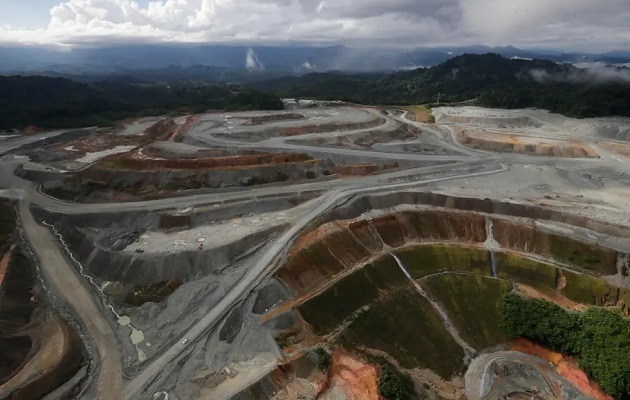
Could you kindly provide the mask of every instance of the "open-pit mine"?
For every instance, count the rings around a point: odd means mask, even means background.
[[[214,112],[124,121],[115,127],[43,132],[2,138],[0,248],[0,399],[113,399],[191,400],[394,399],[397,384],[412,398],[460,400],[527,399],[612,399],[595,375],[583,369],[579,357],[506,333],[499,306],[507,294],[550,302],[575,316],[595,307],[625,319],[630,317],[630,119],[608,118],[576,120],[534,109],[496,110],[468,107],[439,107],[432,110],[435,123],[418,123],[410,112],[394,108],[290,101],[283,112]]]

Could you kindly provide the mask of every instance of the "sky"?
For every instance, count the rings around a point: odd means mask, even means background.
[[[493,46],[513,45],[521,47],[584,51],[630,50],[630,0],[65,0],[0,0],[0,45],[94,45],[118,42],[154,42],[279,44],[291,42],[314,44],[334,44],[416,47],[452,46],[479,44]]]

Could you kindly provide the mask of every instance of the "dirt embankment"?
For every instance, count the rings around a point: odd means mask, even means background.
[[[314,133],[321,133],[337,131],[345,131],[374,128],[383,125],[387,121],[383,118],[377,118],[370,121],[355,123],[332,123],[316,125],[311,125],[291,127],[280,128],[280,134],[283,136],[296,136]]]
[[[186,159],[152,159],[136,158],[131,155],[119,155],[111,156],[103,160],[97,167],[105,169],[144,171],[178,170],[193,169],[239,168],[266,165],[292,163],[311,161],[313,159],[306,154],[294,153],[260,153],[258,154],[252,154],[229,156],[221,156],[204,158]]]
[[[545,360],[551,363],[555,366],[558,373],[577,387],[582,393],[590,398],[597,400],[613,400],[612,397],[603,393],[596,382],[591,381],[583,371],[579,369],[574,360],[561,354],[549,350],[524,339],[517,339],[510,344],[510,349],[516,351],[536,356]]]
[[[55,197],[77,201],[115,201],[128,200],[141,196],[204,188],[216,188],[240,186],[251,186],[291,181],[323,179],[335,173],[333,163],[328,160],[315,160],[304,154],[261,154],[193,159],[141,159],[125,156],[113,156],[62,181],[45,182],[42,188],[45,192]]]
[[[262,125],[271,122],[286,121],[297,120],[301,120],[305,118],[304,114],[294,113],[286,113],[284,114],[264,115],[260,116],[256,116],[248,118],[242,125],[248,125],[252,126],[257,125]]]
[[[509,116],[499,117],[492,115],[466,116],[449,114],[445,114],[438,110],[436,117],[437,121],[441,123],[448,123],[468,125],[497,127],[508,128],[524,128],[541,127],[542,125],[538,122],[527,116],[511,117]]]
[[[493,218],[493,230],[495,238],[503,248],[538,255],[595,275],[606,276],[618,274],[617,260],[621,256],[614,250],[539,229],[534,224],[533,219],[558,221],[621,237],[629,237],[628,229],[536,206],[506,203],[484,199],[466,199],[428,193],[406,193],[357,199],[356,203],[344,209],[338,209],[318,220],[319,227],[301,236],[289,251],[287,263],[279,270],[278,277],[300,297],[324,284],[331,278],[367,261],[383,250],[426,241],[448,241],[481,243],[486,240],[485,217],[473,211],[509,216],[533,218],[517,222],[499,217]],[[447,209],[433,209],[386,214],[366,221],[360,214],[370,209],[386,209],[401,204],[429,204]],[[474,212],[453,212],[448,209],[469,210]]]
[[[598,143],[598,145],[606,150],[610,151],[617,154],[621,155],[625,157],[630,157],[630,145],[608,142],[601,142],[603,143]]]
[[[529,137],[523,137],[516,135],[488,134],[468,132],[458,134],[458,139],[461,144],[476,149],[497,152],[504,152],[553,157],[572,158],[598,158],[599,154],[587,145],[577,141],[569,141],[565,142],[557,141],[545,141],[545,139],[537,139]]]
[[[458,214],[436,211],[422,211],[391,214],[368,220],[344,221],[335,221],[323,225],[299,239],[289,252],[287,264],[278,272],[278,277],[299,295],[304,294],[322,285],[332,277],[365,262],[375,255],[383,251],[385,247],[400,247],[407,243],[417,243],[421,241],[433,240],[471,242],[483,242],[485,238],[485,218],[479,215],[469,214]]]
[[[10,255],[3,258],[4,278],[0,284],[0,352],[2,360],[0,364],[0,393],[16,399],[34,399],[42,397],[66,382],[76,373],[83,363],[83,358],[81,340],[72,327],[50,308],[44,299],[45,295],[39,286],[34,266],[19,247],[12,246]]]
[[[370,175],[379,171],[382,171],[400,168],[397,162],[392,162],[381,165],[371,164],[339,165],[335,167],[335,173],[341,176],[365,176]]]
[[[601,275],[614,275],[618,272],[617,267],[618,253],[611,249],[602,247],[592,243],[588,243],[569,238],[561,235],[544,231],[535,227],[532,220],[531,224],[517,223],[497,218],[494,222],[495,238],[503,247],[523,252],[536,254]]]

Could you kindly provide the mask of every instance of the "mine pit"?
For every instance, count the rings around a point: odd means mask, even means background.
[[[23,239],[0,243],[0,299],[14,290],[19,301],[0,303],[0,315],[12,304],[0,327],[0,342],[8,361],[0,373],[1,382],[26,392],[61,387],[70,397],[93,398],[112,387],[129,398],[228,399],[292,400],[299,397],[338,400],[381,398],[392,381],[426,399],[489,400],[503,396],[567,400],[605,397],[611,383],[584,367],[585,354],[566,353],[560,361],[553,343],[530,344],[506,328],[505,303],[526,309],[542,305],[575,324],[586,324],[593,313],[603,313],[621,327],[630,317],[629,181],[625,167],[625,120],[575,120],[538,110],[485,110],[473,107],[383,109],[326,104],[310,108],[290,103],[286,111],[214,112],[126,121],[113,128],[61,133],[38,145],[19,144],[4,161],[4,195],[21,200],[15,204],[22,218]],[[54,289],[14,283],[19,250],[39,249],[38,269]],[[32,375],[31,368],[41,360],[48,375]],[[59,361],[50,358],[51,351],[67,351]],[[33,269],[20,280],[34,282]]]

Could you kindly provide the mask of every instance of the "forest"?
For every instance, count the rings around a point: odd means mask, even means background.
[[[214,85],[178,86],[159,84],[139,84],[110,81],[105,81],[89,84],[79,83],[63,78],[55,78],[36,76],[0,76],[0,129],[23,128],[31,125],[48,128],[68,128],[90,126],[108,126],[121,119],[178,112],[197,113],[209,110],[219,110],[240,111],[262,109],[278,110],[284,107],[279,98],[256,90]]]
[[[497,54],[476,55],[466,54],[451,59],[437,66],[390,74],[353,74],[337,72],[309,74],[301,77],[287,77],[254,84],[256,88],[272,92],[281,97],[302,97],[326,100],[339,100],[355,103],[373,105],[396,105],[433,104],[440,100],[441,104],[456,103],[476,99],[475,105],[502,108],[516,108],[533,107],[546,109],[572,117],[592,117],[616,115],[630,116],[630,82],[621,80],[598,80],[589,71],[577,68],[569,64],[560,64],[545,60],[507,59]],[[630,69],[620,67],[616,69],[630,76]]]
[[[527,338],[567,355],[576,357],[580,367],[601,386],[604,391],[618,399],[630,399],[630,353],[627,348],[630,344],[630,322],[624,319],[620,315],[601,308],[591,308],[582,313],[566,310],[553,303],[536,299],[525,299],[514,293],[505,294],[500,305],[500,311],[502,327],[508,336],[515,338]]]

